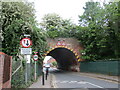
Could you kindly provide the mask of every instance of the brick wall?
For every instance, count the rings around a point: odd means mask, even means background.
[[[47,42],[49,47],[51,48],[55,47],[58,41],[59,40],[63,41],[64,39],[64,44],[65,42],[66,46],[72,49],[78,53],[78,55],[82,56],[81,55],[81,52],[80,54],[79,50],[83,50],[83,48],[79,41],[77,39],[73,38],[54,38],[56,39],[47,38]]]
[[[5,88],[11,88],[11,78],[12,68],[11,64],[12,66],[12,57],[5,54],[1,52],[0,53],[0,89]]]

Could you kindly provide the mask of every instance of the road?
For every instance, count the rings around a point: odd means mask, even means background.
[[[87,76],[84,75],[84,76],[74,72],[75,73],[71,72],[73,73],[69,72],[59,71],[56,72],[57,71],[53,72],[53,73],[55,80],[56,81],[53,81],[57,89],[58,88],[87,88],[85,89],[90,88],[103,88],[101,89],[108,88],[118,88],[118,84],[114,82],[111,82],[95,78],[94,78]]]

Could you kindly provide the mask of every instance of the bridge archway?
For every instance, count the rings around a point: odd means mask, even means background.
[[[56,60],[58,64],[58,68],[65,70],[70,70],[72,65],[73,66],[74,66],[78,64],[79,56],[77,53],[70,48],[65,46],[57,46],[53,48],[48,51],[47,50],[46,56],[51,56]]]

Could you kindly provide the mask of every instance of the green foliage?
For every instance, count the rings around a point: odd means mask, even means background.
[[[19,62],[18,57],[16,57],[20,55],[20,47],[21,49],[20,41],[23,37],[24,39],[24,34],[28,34],[32,37],[29,38],[32,40],[32,45],[31,47],[34,55],[34,52],[38,51],[39,53],[39,62],[37,63],[41,63],[43,61],[43,57],[40,56],[41,55],[43,55],[47,49],[46,39],[47,35],[47,34],[40,29],[38,24],[35,19],[35,11],[32,3],[31,3],[24,1],[22,2],[2,2],[2,19],[1,17],[2,25],[2,35],[4,39],[3,38],[2,45],[2,52],[3,52],[14,57],[13,61],[15,61]],[[31,84],[34,81],[33,78],[27,83],[29,84],[25,84],[25,77],[24,79],[25,73],[25,65],[26,61],[23,60],[22,63],[22,68],[20,68],[18,72],[14,73],[16,74],[12,76],[12,87],[15,88],[25,88]],[[15,69],[21,64],[17,63],[19,64],[13,64],[13,71],[17,70]],[[31,74],[32,78],[34,75],[33,69],[32,71],[31,69],[32,75]]]
[[[57,66],[57,62],[55,61],[53,62],[52,63],[53,66]]]
[[[120,12],[119,6],[120,2],[114,2],[106,4],[104,2],[102,6],[99,2],[86,2],[86,6],[84,8],[85,11],[84,11],[83,15],[79,16],[79,26],[75,25],[71,22],[71,20],[62,19],[59,15],[55,14],[48,14],[43,17],[43,20],[41,24],[43,30],[45,30],[49,36],[47,36],[51,38],[60,37],[75,37],[81,42],[84,47],[85,56],[84,54],[82,57],[83,58],[87,60],[94,60],[103,59],[116,58],[120,58],[120,29],[119,25],[118,27],[120,20],[120,18],[117,18],[120,16]]]
[[[102,4],[105,6],[101,6],[99,2],[87,2],[85,7],[84,8],[85,11],[84,11],[83,15],[79,16],[79,20],[80,26],[78,26],[76,27],[77,31],[76,38],[78,38],[82,44],[83,44],[84,48],[85,55],[82,56],[82,58],[89,60],[105,59],[108,58],[120,58],[120,54],[117,52],[120,52],[120,47],[119,49],[120,42],[119,44],[120,40],[119,34],[120,36],[120,30],[119,32],[120,26],[119,28],[118,24],[120,20],[118,17],[120,14],[118,11],[119,10],[118,5],[120,2],[116,3],[114,2],[107,4]]]
[[[25,76],[24,78],[25,70],[25,62],[26,64],[25,60],[22,60],[23,62],[22,63],[22,67],[13,75],[12,76],[11,82],[12,88],[26,88],[27,87],[25,83]],[[21,61],[21,60],[17,59],[17,62],[16,60],[13,60],[17,58],[13,58],[12,65],[12,71],[14,72],[18,67],[19,65],[20,67]]]
[[[47,36],[51,38],[60,37],[72,37],[76,34],[75,33],[76,28],[75,30],[76,25],[75,25],[70,21],[72,20],[63,19],[57,14],[53,13],[52,14],[48,14],[43,17],[43,21],[39,24],[41,25],[43,30],[46,31],[49,36]]]
[[[22,60],[23,62],[22,62],[22,67],[12,76],[12,79],[11,79],[11,85],[12,85],[12,88],[26,88],[29,87],[32,84],[32,82],[34,82],[35,80],[34,80],[34,72],[36,72],[34,71],[34,65],[31,64],[30,76],[28,77],[28,82],[27,83],[25,82],[25,73],[27,72],[25,71],[26,69],[25,68],[27,67],[25,65],[26,64],[26,61],[25,60]],[[13,64],[12,67],[13,67],[13,70],[16,70],[17,67],[19,66],[17,63],[18,63],[18,61],[13,61],[14,63]],[[17,66],[17,67],[16,67]],[[15,68],[16,67],[16,68]]]
[[[32,45],[33,52],[34,51],[39,51],[39,49],[43,51],[43,53],[46,47],[45,39],[47,35],[39,28],[38,29],[38,25],[35,19],[35,13],[34,8],[32,3],[24,2],[3,2],[2,5],[2,28],[4,40],[2,42],[3,49],[2,51],[7,54],[9,55],[16,56],[16,54],[20,52],[19,50],[20,44],[20,40],[25,37],[22,35],[27,34],[31,35]]]
[[[23,69],[21,70],[20,68],[19,72],[18,72],[13,76],[11,81],[12,87],[13,88],[26,88],[27,87],[25,83],[25,79],[23,75],[24,75],[24,70]],[[18,80],[18,78],[19,78],[19,79]]]

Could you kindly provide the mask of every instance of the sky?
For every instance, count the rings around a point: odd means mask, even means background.
[[[36,13],[36,20],[39,22],[41,22],[43,17],[44,17],[45,14],[51,13],[55,13],[59,15],[64,19],[71,19],[73,23],[78,24],[78,19],[79,21],[78,15],[82,15],[84,11],[83,7],[85,6],[85,2],[89,1],[91,0],[29,0],[27,1],[34,2]],[[99,1],[103,1],[105,0],[101,0]],[[95,0],[97,1],[99,0]]]

